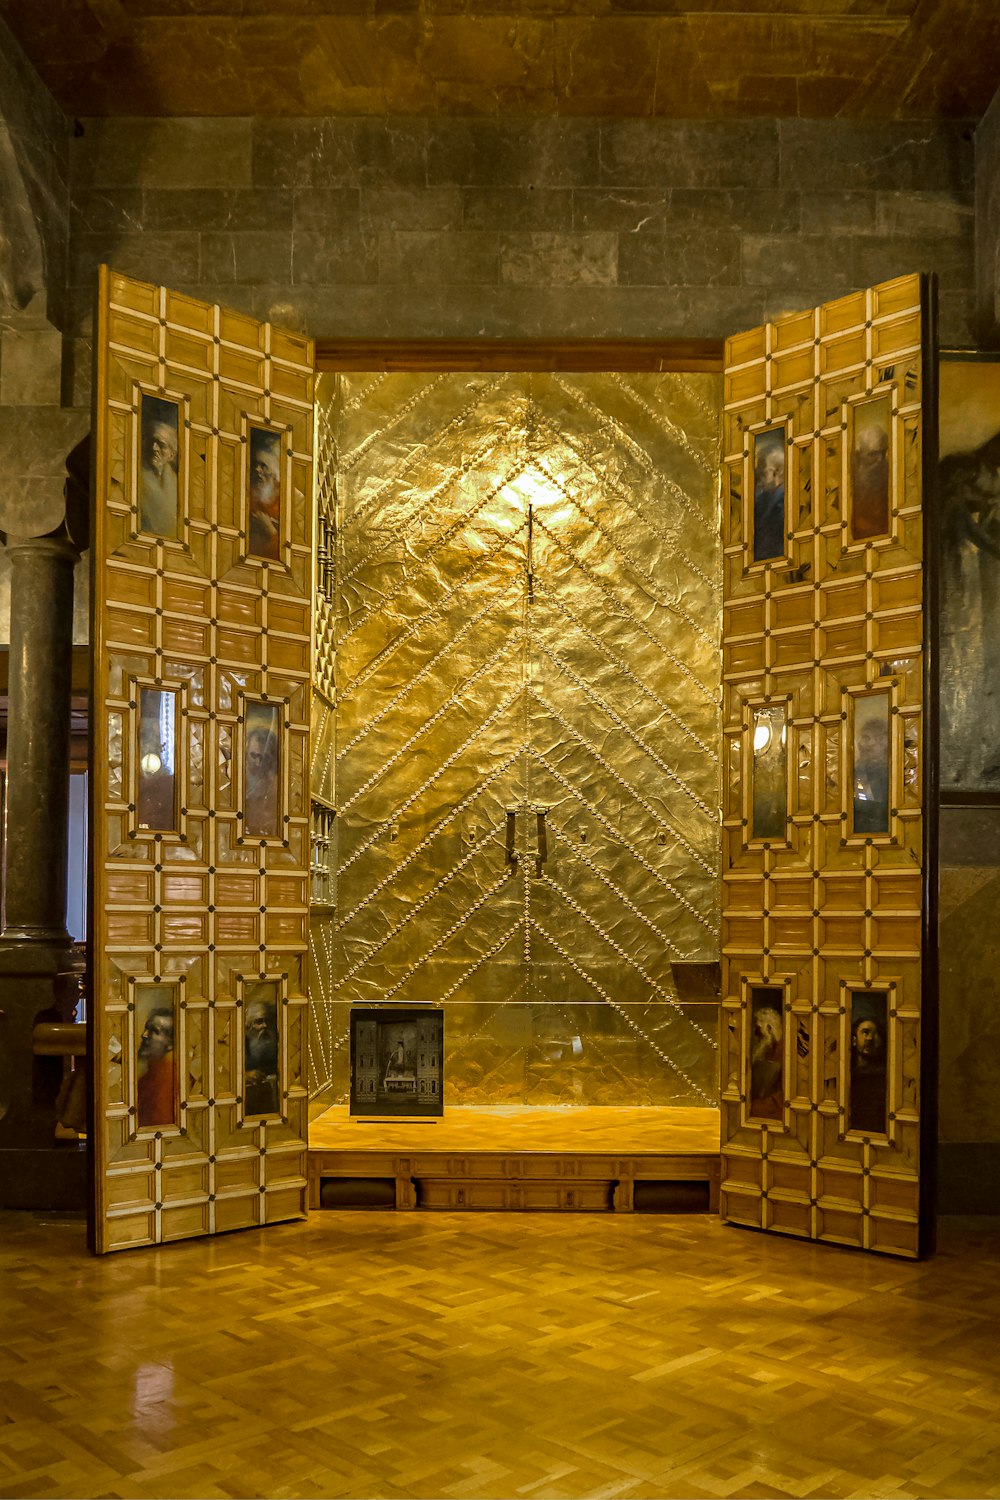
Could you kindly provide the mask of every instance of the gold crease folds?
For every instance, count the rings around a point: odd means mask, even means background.
[[[718,535],[719,383],[713,375],[431,375],[406,373],[320,377],[320,440],[336,471],[321,487],[334,542],[332,621],[322,643],[337,705],[332,726],[324,714],[314,767],[336,808],[336,912],[313,920],[314,1013],[310,1049],[315,1085],[342,1099],[350,1082],[346,1040],[352,1004],[442,1002],[446,1010],[446,1099],[453,1103],[703,1104],[716,1098],[717,1006],[679,1002],[670,961],[718,958],[719,653],[721,560]]]

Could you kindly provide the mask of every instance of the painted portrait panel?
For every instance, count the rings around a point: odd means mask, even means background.
[[[849,429],[848,506],[850,536],[854,541],[887,535],[890,528],[891,396],[888,392],[850,407]]]
[[[784,427],[756,433],[752,437],[750,457],[752,474],[753,562],[783,557],[786,552],[786,436]]]
[[[248,556],[277,561],[280,557],[282,509],[281,456],[281,435],[268,429],[251,426],[249,430],[248,456],[249,470],[247,485],[248,493]]]
[[[177,745],[177,691],[141,686],[139,690],[137,806],[137,822],[142,830],[178,831],[176,759]]]
[[[139,527],[141,531],[164,537],[177,537],[179,533],[178,486],[180,439],[180,411],[176,402],[142,392],[140,399],[140,461],[138,495]]]
[[[784,1098],[784,1054],[783,989],[754,986],[750,992],[750,1011],[748,1033],[749,1117],[763,1120],[780,1120],[783,1114]]]
[[[852,791],[853,815],[853,833],[858,834],[888,834],[890,813],[890,696],[887,691],[854,697],[850,784]]]
[[[278,985],[274,982],[261,982],[247,987],[244,992],[243,1016],[244,1020],[244,1117],[279,1114],[281,1105],[279,1024],[278,1019]]]
[[[787,722],[785,705],[756,706],[752,711],[751,812],[751,837],[755,839],[785,840],[786,836],[787,794]]]
[[[940,529],[941,545],[940,664],[940,772],[942,793],[947,799],[961,801],[964,794],[1000,796],[1000,677],[996,665],[1000,657],[1000,361],[942,360],[940,367]]]
[[[887,1127],[887,1062],[888,1052],[887,995],[883,992],[861,990],[851,992],[850,1033],[850,1065],[848,1111],[848,1130],[870,1134],[885,1134]]]
[[[247,699],[244,744],[244,830],[245,835],[259,837],[278,837],[281,830],[280,787],[280,718],[278,706]]]
[[[177,1102],[178,1084],[176,1039],[178,1030],[177,1011],[177,988],[173,985],[137,984],[134,988],[136,1052],[135,1064],[137,1121],[139,1128],[160,1127],[177,1123]]]
[[[426,1007],[403,1009],[356,1009],[351,1012],[351,1114],[441,1115],[443,1108],[443,1011]]]

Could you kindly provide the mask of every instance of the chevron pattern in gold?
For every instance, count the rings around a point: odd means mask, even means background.
[[[325,1213],[308,1222],[96,1259],[86,1256],[82,1224],[42,1225],[26,1214],[0,1214],[0,1269],[4,1314],[0,1369],[0,1495],[7,1497],[205,1497],[387,1497],[459,1500],[691,1497],[883,1497],[888,1500],[1000,1497],[996,1328],[1000,1312],[1000,1234],[945,1221],[938,1257],[926,1263],[893,1260],[731,1228],[709,1217],[591,1216],[584,1223],[557,1215]]]
[[[337,473],[335,628],[336,682],[337,921],[325,954],[337,999],[318,1047],[344,1095],[346,1005],[432,1001],[446,1005],[446,1098],[472,1104],[715,1104],[717,1085],[715,1003],[680,1003],[670,961],[718,956],[719,656],[718,383],[708,375],[393,374],[323,377],[319,403]]]

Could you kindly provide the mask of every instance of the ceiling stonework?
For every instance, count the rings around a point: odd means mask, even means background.
[[[563,115],[708,119],[740,117],[979,118],[1000,83],[1000,5],[997,0],[44,0],[0,0],[0,12],[65,111],[79,115]]]

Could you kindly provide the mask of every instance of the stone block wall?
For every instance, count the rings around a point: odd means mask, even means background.
[[[551,119],[514,121],[332,118],[316,120],[86,120],[72,146],[72,233],[69,278],[74,333],[86,337],[98,262],[330,337],[716,337],[853,288],[913,270],[936,270],[940,276],[942,323],[947,343],[968,343],[974,302],[972,137],[965,126],[779,120],[729,124],[636,120]]]

